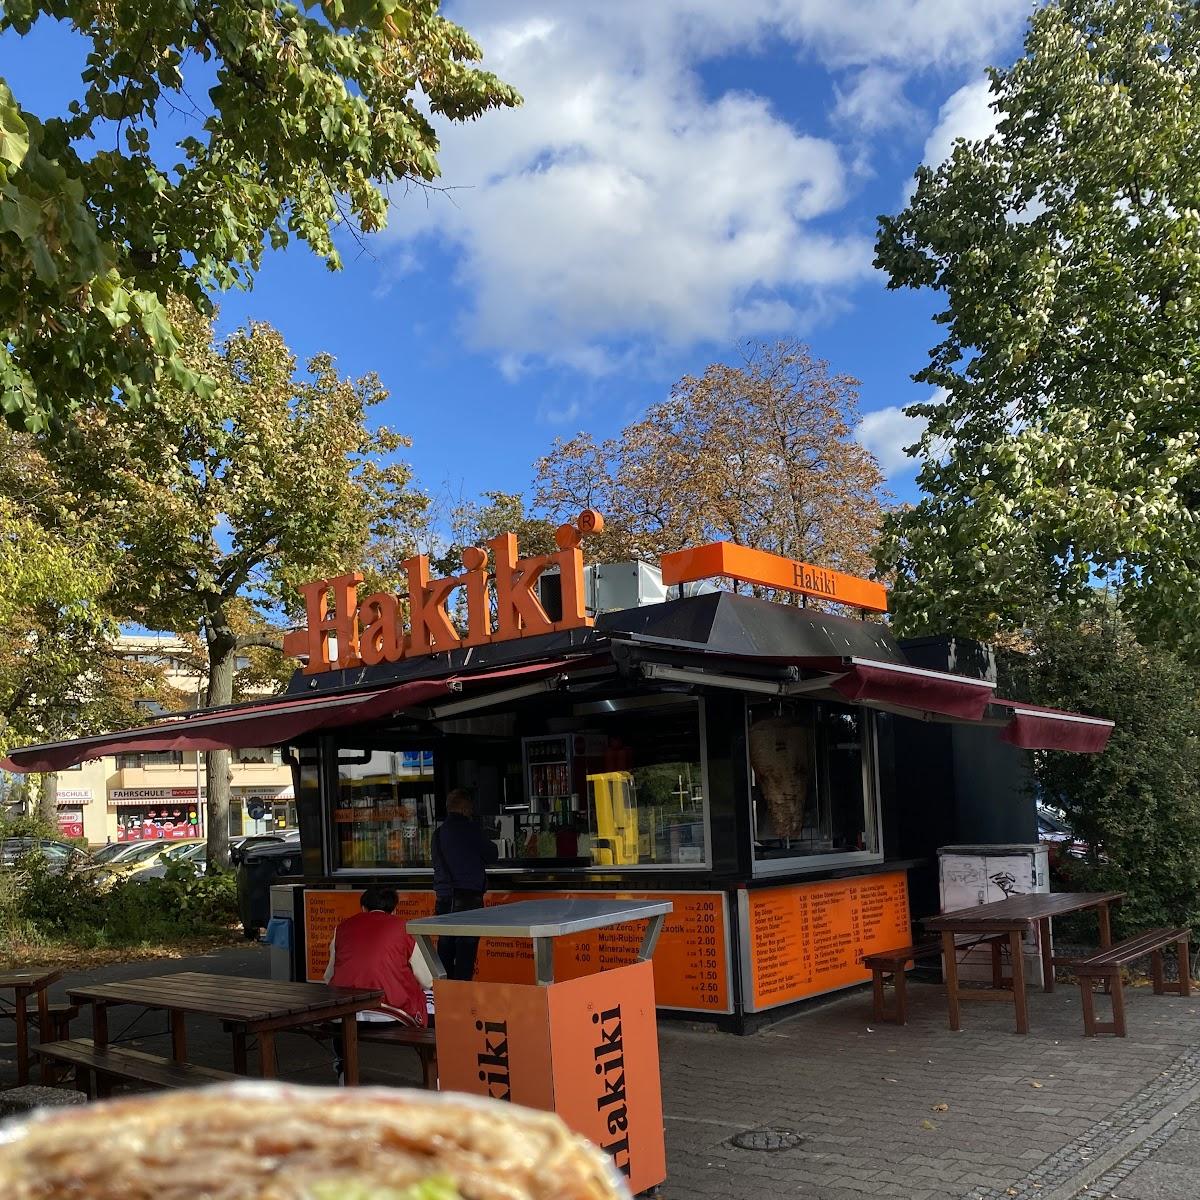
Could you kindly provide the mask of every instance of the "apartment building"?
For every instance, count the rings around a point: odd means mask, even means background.
[[[87,762],[51,777],[60,828],[65,836],[84,837],[91,846],[118,841],[206,836],[205,787],[203,753],[176,751],[110,756]],[[231,796],[228,835],[237,836],[297,827],[290,767],[282,762],[279,748],[250,749],[231,751]],[[120,649],[141,661],[165,667],[168,682],[198,704],[202,697],[202,679],[187,665],[185,643],[171,635],[122,635]]]

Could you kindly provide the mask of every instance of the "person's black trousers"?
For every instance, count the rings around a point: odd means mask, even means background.
[[[438,954],[448,978],[458,980],[469,981],[473,978],[479,939],[475,937],[458,937],[441,935],[438,939]],[[436,915],[479,909],[483,907],[483,894],[459,892],[451,898],[437,898],[435,906]]]

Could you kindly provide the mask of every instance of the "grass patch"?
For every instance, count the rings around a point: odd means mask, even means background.
[[[0,951],[0,970],[19,970],[50,965],[71,972],[83,972],[120,963],[196,957],[234,946],[243,947],[247,944],[239,930],[230,930],[224,934],[188,937],[169,943],[144,942],[137,945],[122,947],[104,946],[87,948],[67,943],[6,943]]]

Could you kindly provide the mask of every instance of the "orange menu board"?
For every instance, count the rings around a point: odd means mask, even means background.
[[[545,892],[489,892],[487,905],[530,899],[660,899],[672,901],[673,911],[667,918],[653,959],[657,1004],[666,1008],[719,1013],[732,1012],[729,925],[724,892]],[[635,961],[646,925],[645,921],[601,929],[555,940],[555,980],[574,979]],[[311,889],[304,892],[306,979],[321,980],[328,961],[328,947],[337,923],[357,911],[360,891]],[[532,942],[528,939],[482,939],[477,960],[477,982],[534,983]],[[407,919],[433,914],[434,900],[432,891],[400,891],[397,914]]]
[[[539,898],[580,899],[669,900],[672,904],[653,958],[657,1006],[667,1008],[708,1012],[731,1012],[729,937],[725,894],[720,892],[586,892],[535,892],[489,893],[488,904]],[[635,962],[647,922],[642,921],[604,928],[555,940],[555,980],[572,979]],[[532,943],[526,939],[486,939],[480,947],[476,978],[488,982],[534,982]]]
[[[742,902],[748,937],[749,969],[745,986],[746,1007],[753,1012],[866,981],[871,973],[861,965],[864,955],[909,944],[911,933],[906,874],[899,872],[873,876],[752,890],[743,893]]]

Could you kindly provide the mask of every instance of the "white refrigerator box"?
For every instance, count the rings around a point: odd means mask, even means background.
[[[941,911],[946,912],[999,901],[1013,894],[1046,893],[1050,892],[1047,848],[1042,843],[1000,845],[955,845],[938,849]],[[959,977],[965,981],[991,981],[991,950],[987,945],[959,952]],[[1036,933],[1026,933],[1024,939],[1026,981],[1033,986],[1043,986],[1042,962]]]

